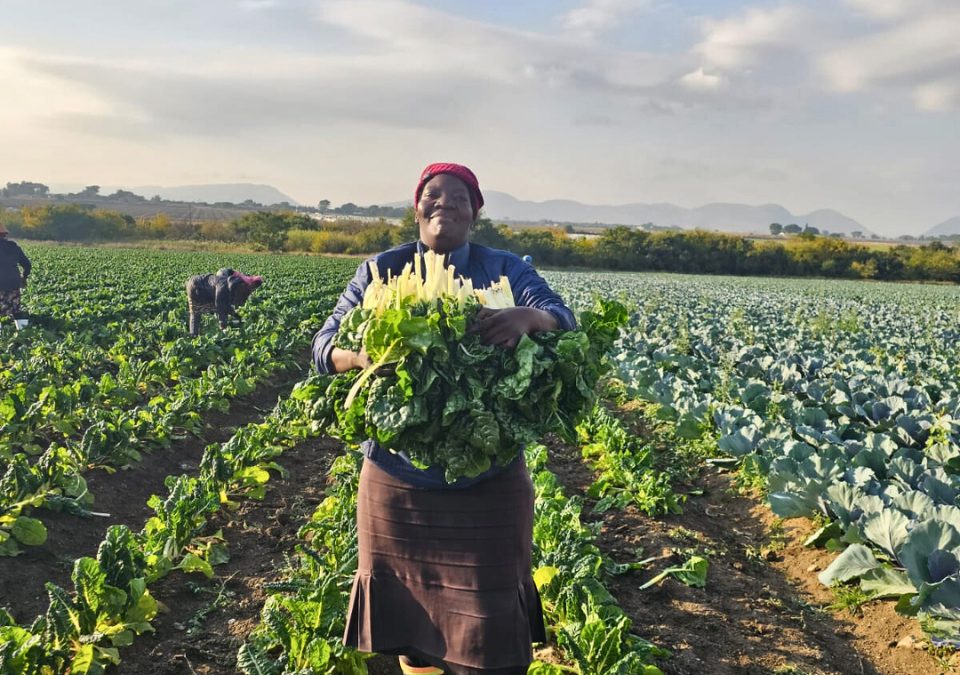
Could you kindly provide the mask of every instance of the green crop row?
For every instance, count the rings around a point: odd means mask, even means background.
[[[263,256],[249,259],[250,264],[273,271],[265,276],[273,281],[264,302],[253,302],[244,329],[194,339],[184,338],[172,311],[163,320],[133,320],[150,305],[126,307],[130,322],[109,321],[108,311],[96,330],[112,332],[114,344],[99,355],[116,366],[94,380],[84,371],[88,364],[94,373],[100,365],[95,339],[87,351],[78,352],[85,361],[56,361],[59,333],[43,325],[16,334],[2,358],[13,366],[0,381],[6,388],[0,402],[0,555],[16,555],[22,546],[42,544],[47,534],[41,522],[27,514],[38,506],[81,513],[93,503],[82,474],[91,467],[117,468],[138,460],[143,451],[168,446],[175,439],[199,428],[201,411],[226,409],[232,397],[249,393],[259,381],[271,373],[296,366],[309,339],[329,307],[351,263],[340,261],[323,265],[305,259],[281,262]],[[41,270],[39,286],[42,290],[44,274],[61,282],[76,268],[89,274],[108,265],[110,284],[139,290],[140,299],[148,297],[152,285],[182,274],[196,265],[195,256],[118,252],[39,248],[31,252]],[[82,287],[58,295],[61,303],[73,302],[84,308]],[[56,294],[58,286],[37,292],[39,304]],[[40,451],[39,439],[56,440],[34,460],[27,456]],[[110,307],[103,298],[91,308],[106,311]],[[47,369],[47,378],[34,376],[37,367]],[[148,347],[140,336],[154,332]],[[310,284],[302,281],[306,272],[313,272]],[[210,258],[209,265],[224,263]]]
[[[131,644],[136,635],[148,630],[158,607],[149,590],[149,585],[176,569],[213,576],[213,566],[229,557],[220,533],[209,531],[210,517],[237,496],[262,498],[271,470],[283,471],[274,459],[310,433],[303,398],[296,390],[263,421],[243,426],[224,444],[207,446],[198,476],[171,476],[166,479],[167,495],[152,497],[148,503],[155,513],[138,534],[121,525],[110,527],[94,558],[82,557],[74,562],[71,593],[49,582],[46,586],[50,601],[46,612],[29,624],[17,623],[10,609],[0,610],[0,672],[4,675],[39,675],[43,673],[100,673],[120,660],[119,648]]]
[[[935,642],[960,646],[960,483],[960,300],[954,287],[889,286],[849,282],[775,281],[611,275],[592,280],[592,290],[608,295],[627,294],[637,309],[614,357],[630,395],[657,405],[659,415],[674,424],[677,436],[691,438],[704,434],[716,441],[718,449],[743,464],[751,483],[762,486],[773,512],[782,517],[813,516],[826,526],[809,542],[841,553],[818,579],[827,586],[856,584],[865,598],[895,598],[898,611],[918,617]]]

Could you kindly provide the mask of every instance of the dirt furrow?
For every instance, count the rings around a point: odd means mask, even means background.
[[[806,569],[829,561],[822,555],[802,548],[803,529],[782,525],[763,504],[735,492],[729,475],[708,467],[696,486],[704,492],[686,502],[683,514],[649,518],[632,507],[591,516],[602,523],[598,546],[618,563],[673,553],[673,559],[613,579],[608,587],[634,622],[635,633],[673,652],[660,666],[668,674],[704,673],[721,674],[801,673],[812,675],[929,675],[944,672],[940,663],[923,650],[889,645],[893,638],[911,630],[911,623],[894,614],[889,604],[875,603],[864,608],[864,617],[835,615],[820,608],[833,601],[828,589],[815,589],[815,572]],[[671,578],[643,592],[638,588],[669,562],[678,562],[695,552],[709,558],[710,568],[705,589],[690,588]],[[582,462],[577,448],[551,443],[551,467],[572,494],[584,495],[594,476]],[[920,632],[914,621],[912,634]],[[807,581],[798,581],[800,572]]]
[[[41,509],[32,514],[43,521],[48,531],[47,541],[42,546],[26,547],[23,553],[15,557],[0,557],[0,606],[9,607],[18,621],[30,621],[47,607],[48,599],[43,584],[48,581],[69,589],[73,561],[80,556],[94,556],[108,528],[121,523],[138,532],[153,513],[145,504],[152,494],[166,495],[164,479],[168,476],[195,473],[207,444],[227,441],[238,427],[258,420],[270,412],[280,396],[285,395],[303,373],[292,372],[274,375],[249,395],[232,401],[230,411],[223,413],[213,411],[204,415],[204,428],[199,436],[192,435],[173,443],[171,447],[144,455],[141,461],[129,468],[111,473],[101,470],[90,471],[85,477],[95,500],[92,511],[108,515],[84,517]]]

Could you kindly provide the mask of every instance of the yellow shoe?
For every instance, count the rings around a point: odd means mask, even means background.
[[[444,671],[438,668],[431,666],[414,666],[406,664],[403,656],[399,660],[402,673],[405,675],[444,675]]]

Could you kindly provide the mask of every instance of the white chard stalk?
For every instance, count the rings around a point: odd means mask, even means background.
[[[512,289],[510,285],[509,280],[506,276],[501,276],[500,280],[494,283],[488,288],[476,292],[480,301],[483,306],[493,309],[501,309],[515,306]]]
[[[398,276],[388,275],[386,279],[382,278],[374,262],[370,263],[372,281],[365,291],[362,304],[363,309],[372,309],[378,316],[388,307],[400,308],[409,297],[419,301],[431,301],[449,298],[457,302],[460,309],[464,308],[469,298],[474,297],[484,306],[494,309],[501,309],[515,306],[512,290],[508,279],[505,275],[486,289],[475,289],[471,281],[458,276],[453,265],[444,266],[444,256],[428,250],[421,259],[418,255],[413,262],[405,265]]]

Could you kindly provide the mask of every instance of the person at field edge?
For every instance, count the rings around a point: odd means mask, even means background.
[[[18,318],[21,312],[21,290],[26,287],[28,277],[31,271],[32,266],[30,261],[19,245],[7,238],[9,233],[6,227],[0,222],[0,316],[7,316],[13,319]]]
[[[241,319],[235,308],[243,305],[254,291],[262,285],[264,279],[260,276],[250,276],[229,268],[222,268],[214,274],[198,275],[193,276],[186,282],[189,316],[189,330],[191,336],[199,336],[203,314],[216,314],[221,330],[227,330],[228,318],[232,316],[239,323]]]
[[[479,476],[446,483],[442,466],[417,469],[404,454],[394,453],[368,439],[362,446],[365,455],[358,488],[357,511],[359,555],[343,643],[361,651],[398,655],[403,673],[463,675],[508,675],[526,673],[532,658],[532,643],[546,641],[540,599],[531,572],[534,491],[522,454],[506,466],[495,466]],[[362,263],[313,342],[313,363],[321,373],[336,373],[371,365],[369,355],[336,348],[332,342],[343,316],[362,301],[364,290],[371,281],[370,263],[375,264],[382,278],[400,273],[404,265],[430,250],[446,256],[446,263],[481,289],[504,275],[509,278],[517,307],[497,310],[482,308],[470,329],[490,344],[512,349],[523,335],[541,331],[576,328],[573,313],[535,270],[514,254],[469,243],[470,231],[484,202],[477,178],[469,168],[458,164],[439,163],[426,166],[416,186],[414,201],[420,239],[383,252]]]

